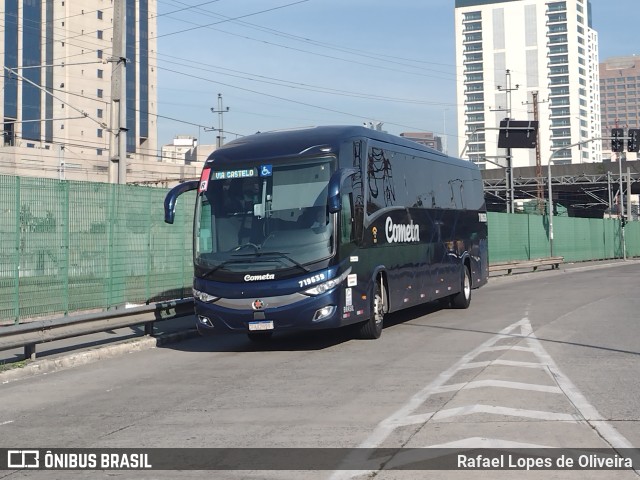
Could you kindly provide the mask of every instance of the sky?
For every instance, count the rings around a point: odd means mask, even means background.
[[[383,122],[383,129],[391,133],[430,131],[442,136],[449,154],[455,155],[458,149],[454,30],[454,0],[223,0],[158,0],[157,36],[158,80],[158,145],[170,143],[176,135],[193,135],[202,144],[215,144],[219,122],[218,94],[222,97],[224,142],[260,131],[329,124],[356,125],[371,122]],[[593,28],[598,32],[600,61],[617,56],[640,54],[635,17],[640,13],[637,0],[592,0]]]

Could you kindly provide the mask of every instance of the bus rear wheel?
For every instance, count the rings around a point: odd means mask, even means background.
[[[471,278],[469,268],[465,265],[462,269],[461,290],[460,292],[451,296],[451,307],[458,309],[466,309],[469,307],[471,299]]]
[[[385,296],[384,288],[381,284],[381,278],[375,284],[374,290],[371,301],[372,301],[370,319],[361,324],[359,331],[360,337],[364,339],[376,339],[380,337],[382,332],[384,314],[385,312],[385,306],[384,302]]]

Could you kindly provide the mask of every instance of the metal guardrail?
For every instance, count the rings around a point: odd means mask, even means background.
[[[144,324],[145,334],[150,336],[153,332],[153,326],[155,322],[177,318],[194,314],[193,299],[171,301],[124,309],[73,316],[61,317],[6,326],[0,326],[0,351],[24,346],[25,359],[35,359],[37,344],[111,330],[113,329]],[[153,320],[149,320],[149,313],[155,314]]]
[[[563,263],[564,259],[561,255],[556,257],[549,257],[527,260],[521,260],[502,262],[493,263],[489,265],[489,272],[491,272],[507,270],[507,275],[511,275],[512,271],[519,268],[532,268],[535,272],[539,266],[550,265],[554,269],[558,269],[559,265]]]

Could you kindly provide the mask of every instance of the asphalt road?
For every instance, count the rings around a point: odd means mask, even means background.
[[[462,311],[426,306],[387,316],[382,337],[374,341],[356,340],[346,331],[281,336],[264,346],[255,346],[243,336],[198,338],[0,385],[0,448],[218,447],[222,448],[413,447],[558,447],[575,449],[640,447],[640,382],[638,378],[640,363],[640,265],[633,263],[609,267],[541,272],[532,275],[492,279],[489,285],[473,292],[471,309]],[[0,478],[304,478],[400,478],[572,478],[633,479],[639,476],[631,470],[607,471],[369,471],[356,471],[76,472],[0,471]],[[403,449],[386,466],[402,465]]]

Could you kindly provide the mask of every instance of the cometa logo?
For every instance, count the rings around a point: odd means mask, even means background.
[[[391,217],[387,217],[385,224],[385,230],[387,242],[391,243],[420,242],[419,233],[419,224],[413,224],[413,220],[408,224],[394,224]]]
[[[274,280],[276,275],[272,274],[264,274],[262,275],[245,275],[244,277],[244,281],[249,282],[253,281]]]

